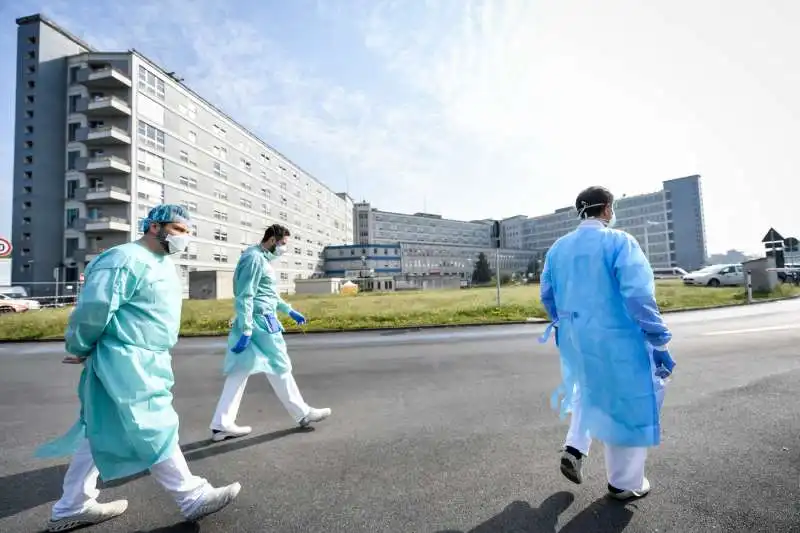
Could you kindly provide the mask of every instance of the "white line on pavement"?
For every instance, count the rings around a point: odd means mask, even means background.
[[[703,334],[705,336],[714,336],[734,334],[753,333],[791,329],[800,328],[800,324],[786,324],[788,325],[774,326],[770,326],[755,328],[733,330],[708,332]]]

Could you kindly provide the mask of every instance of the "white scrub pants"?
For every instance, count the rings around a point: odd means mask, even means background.
[[[249,377],[249,373],[234,373],[227,376],[210,428],[214,430],[222,431],[234,427],[245,388]],[[292,418],[298,423],[309,414],[311,408],[304,400],[290,371],[280,375],[266,374],[267,378],[275,393]]]
[[[622,447],[604,443],[605,461],[608,483],[616,489],[638,491],[644,487],[645,471],[645,464],[647,456],[648,448],[644,447]],[[573,399],[572,410],[570,425],[564,445],[574,448],[583,454],[588,455],[592,440],[588,431],[582,433],[578,430],[581,418],[580,395],[580,390],[576,387]]]
[[[77,515],[85,511],[95,503],[100,492],[97,487],[99,472],[92,457],[88,439],[84,439],[73,456],[63,482],[63,493],[61,499],[53,506],[52,519],[56,520]],[[169,458],[151,467],[150,473],[171,495],[184,515],[190,513],[200,503],[202,497],[210,486],[206,480],[191,473],[180,448],[177,448]]]

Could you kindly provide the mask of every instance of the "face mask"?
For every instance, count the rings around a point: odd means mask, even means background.
[[[277,245],[274,249],[272,253],[277,256],[281,256],[285,254],[286,252],[287,246],[285,245]]]
[[[607,224],[607,227],[612,228],[616,223],[616,213],[612,211],[612,215],[610,219]]]
[[[172,255],[183,252],[187,249],[188,245],[191,241],[191,236],[187,234],[168,234],[162,229],[159,233],[159,240],[166,253]]]

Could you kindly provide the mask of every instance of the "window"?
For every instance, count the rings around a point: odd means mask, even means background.
[[[280,186],[281,190],[285,191],[287,190],[287,186],[286,182],[281,182]]]
[[[179,182],[182,186],[194,189],[197,189],[198,185],[197,183],[197,179],[193,177],[179,176]]]
[[[288,220],[288,215],[286,212],[282,211],[279,214],[279,218],[284,221]]]
[[[77,112],[77,106],[80,99],[80,95],[70,95],[68,99],[68,107],[69,113],[73,113]]]
[[[35,65],[31,65],[27,67],[27,71],[29,74],[33,74],[36,73],[36,67]]]
[[[161,130],[143,121],[139,121],[138,128],[138,134],[139,140],[144,146],[159,152],[165,152],[165,133]]]
[[[160,157],[140,149],[137,151],[138,169],[154,176],[164,176],[164,160]]]
[[[165,98],[165,82],[148,69],[140,65],[139,70],[138,89],[146,93],[152,95],[159,99],[164,100]]]
[[[214,192],[214,197],[223,200],[227,200],[228,197],[226,192],[220,189],[215,189]]]
[[[190,142],[194,144],[197,142],[197,133],[193,131],[189,131],[188,136]]]
[[[75,238],[66,238],[65,241],[65,257],[73,257],[79,245],[79,239]]]
[[[31,171],[24,171],[24,177],[27,179],[32,179],[33,176]]]
[[[183,259],[196,260],[198,256],[197,247],[197,243],[191,242],[193,243],[189,243],[185,252],[181,254],[181,258]]]
[[[220,163],[215,161],[213,164],[213,171],[215,175],[223,179],[227,179],[227,171],[222,167]]]
[[[180,160],[184,162],[189,162],[189,156],[187,151],[181,150],[180,153]]]
[[[241,186],[244,190],[249,191],[253,190],[249,182],[241,182]]]
[[[34,127],[29,125],[27,126],[25,126],[25,133],[28,134],[33,134],[34,130]]]
[[[268,215],[271,213],[271,209],[270,208],[266,203],[262,203],[261,205],[262,213]]]
[[[240,198],[240,205],[244,207],[249,209],[252,208],[252,201],[246,198]]]
[[[24,194],[32,194],[32,187],[28,186],[24,186],[23,189]]]
[[[33,141],[29,141],[31,140],[23,142],[26,149],[32,149],[34,145]]]
[[[33,110],[26,110],[25,113],[26,118],[31,119],[35,118],[34,117],[34,113]]]
[[[283,281],[287,281],[289,280],[289,276],[288,273],[284,272],[281,272],[280,275],[280,280]]]
[[[299,247],[294,247],[294,253],[297,255],[301,255],[302,253],[302,249]]]
[[[228,241],[228,237],[227,230],[224,229],[220,227],[216,227],[214,231],[214,240],[227,242]]]
[[[77,166],[77,160],[80,155],[80,151],[69,151],[67,154],[67,170],[75,170]]]
[[[222,247],[214,246],[212,252],[212,257],[213,261],[217,262],[226,263],[228,262],[227,252]]]
[[[80,123],[69,123],[68,126],[68,141],[71,142],[75,141],[77,137],[77,131],[80,127]]]
[[[191,236],[197,237],[198,235],[198,230],[197,225],[193,224],[190,227],[190,232]]]
[[[75,208],[71,208],[66,210],[66,228],[72,228],[76,227],[79,216],[79,209]]]
[[[34,104],[35,102],[35,96],[33,95],[27,95],[26,98],[26,103],[30,104]]]
[[[29,80],[27,83],[28,88],[31,89],[35,89],[36,85],[36,82],[33,80]]]
[[[213,128],[214,134],[221,138],[225,138],[226,136],[226,130],[220,126],[214,123]]]
[[[248,227],[252,227],[253,223],[248,215],[242,215],[240,219],[240,224],[243,226]]]
[[[223,209],[219,208],[213,210],[213,217],[216,219],[226,221],[228,220],[228,214]]]
[[[197,203],[192,201],[185,201],[181,203],[181,204],[184,208],[191,212],[196,212],[198,208]]]
[[[75,198],[77,187],[78,189],[79,181],[77,180],[68,180],[67,182],[66,195],[67,199],[73,199]]]
[[[35,44],[37,43],[37,39],[36,36],[31,36],[27,38],[29,44]]]
[[[226,147],[218,146],[213,146],[212,152],[214,155],[216,157],[223,160],[227,160],[227,149]]]

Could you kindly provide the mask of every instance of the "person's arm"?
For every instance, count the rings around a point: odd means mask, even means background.
[[[76,306],[70,316],[65,334],[65,348],[67,352],[81,358],[88,357],[115,313],[124,303],[130,300],[137,284],[137,280],[131,271],[125,266],[115,268],[100,268],[92,271],[88,277],[82,289]]]
[[[247,254],[242,257],[237,266],[234,277],[234,291],[236,319],[244,335],[248,335],[252,334],[254,324],[253,319],[254,299],[259,281],[262,275],[262,263],[260,259],[252,254]]]
[[[293,309],[289,303],[282,299],[282,298],[279,294],[277,297],[277,310],[284,313],[288,315],[292,313]]]
[[[556,321],[558,317],[554,291],[552,283],[552,266],[550,258],[550,251],[548,251],[546,255],[540,281],[540,299],[551,321]]]
[[[637,323],[644,333],[648,342],[658,349],[663,349],[671,339],[672,335],[665,323],[658,307],[655,296],[655,283],[652,269],[638,242],[629,234],[620,232],[616,247],[613,267],[627,311],[633,320]]]

